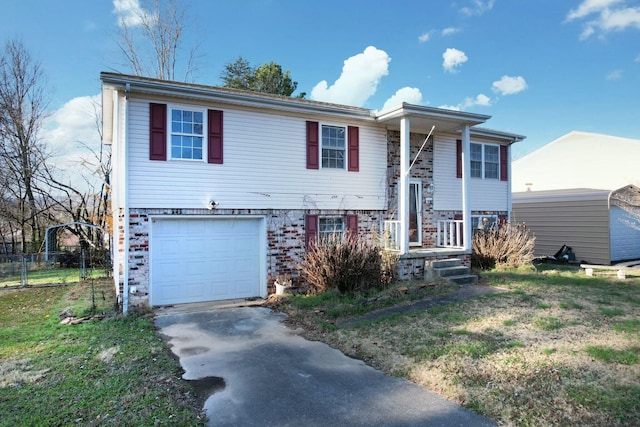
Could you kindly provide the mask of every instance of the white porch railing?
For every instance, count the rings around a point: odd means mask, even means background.
[[[398,251],[400,250],[399,235],[400,225],[400,221],[393,220],[383,221],[382,239],[382,243],[385,250]]]
[[[463,220],[438,220],[437,224],[436,247],[463,247]]]
[[[459,248],[463,247],[463,220],[437,220],[436,239],[435,247],[448,248]],[[382,243],[385,250],[400,251],[400,246],[399,239],[400,221],[393,220],[383,221],[382,239]]]

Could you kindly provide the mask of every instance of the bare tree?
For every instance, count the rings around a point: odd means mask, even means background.
[[[22,252],[27,251],[27,240],[29,235],[32,250],[36,250],[43,238],[41,225],[37,219],[41,209],[36,198],[35,183],[37,171],[41,168],[45,158],[45,147],[38,139],[38,133],[41,128],[47,105],[47,98],[45,94],[45,78],[39,64],[35,62],[20,41],[11,40],[6,43],[0,62],[0,155],[2,163],[2,178],[4,187],[3,195],[6,199],[4,206],[12,206],[10,217],[18,224],[21,234]]]
[[[110,147],[100,144],[97,149],[81,141],[77,142],[85,148],[86,153],[82,158],[78,167],[73,169],[73,180],[66,181],[65,176],[65,171],[57,169],[52,164],[45,164],[39,174],[38,194],[46,207],[42,215],[50,222],[55,224],[76,223],[65,228],[79,238],[80,242],[96,249],[104,249],[103,233],[96,233],[96,228],[88,227],[81,224],[90,224],[98,227],[105,233],[111,233],[111,216],[109,199],[110,193],[111,155]],[[93,103],[93,116],[100,141],[102,136],[101,107],[98,103]]]
[[[179,0],[148,0],[142,4],[149,8],[141,7],[137,1],[131,2],[118,2],[116,10],[120,13],[118,35],[118,46],[125,59],[126,64],[135,75],[150,77],[166,80],[176,80],[176,69],[185,57],[183,81],[189,81],[196,70],[195,65],[197,45],[193,47],[185,54],[183,45],[186,27],[186,9],[181,5]]]

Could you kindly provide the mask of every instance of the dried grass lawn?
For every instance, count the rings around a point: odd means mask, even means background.
[[[620,280],[603,277],[588,277],[576,270],[548,270],[539,272],[510,273],[496,272],[482,274],[481,283],[502,287],[505,292],[407,314],[397,314],[343,328],[335,327],[345,318],[335,313],[331,319],[322,307],[295,308],[295,321],[308,329],[322,330],[317,337],[391,374],[408,378],[505,425],[589,425],[593,426],[640,425],[640,279]]]

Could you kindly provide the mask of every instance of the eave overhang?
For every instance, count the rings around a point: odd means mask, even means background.
[[[368,109],[301,99],[219,87],[163,80],[106,72],[102,72],[100,76],[103,86],[114,88],[134,94],[179,98],[192,100],[219,103],[254,108],[275,110],[283,112],[312,115],[326,115],[339,118],[375,122],[374,114]]]

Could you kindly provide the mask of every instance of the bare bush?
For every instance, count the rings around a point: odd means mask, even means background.
[[[336,287],[340,292],[354,293],[366,291],[370,289],[377,289],[390,282],[396,265],[390,257],[383,258],[382,250],[374,243],[364,240],[358,240],[347,235],[335,234],[316,242],[305,255],[300,266],[303,277],[314,293],[321,293]]]
[[[481,269],[504,268],[514,268],[529,264],[533,260],[533,256],[535,244],[535,236],[533,232],[527,228],[525,224],[521,223],[513,225],[509,223],[505,223],[498,226],[492,226],[484,230],[476,232],[473,236],[472,241],[472,265]]]

